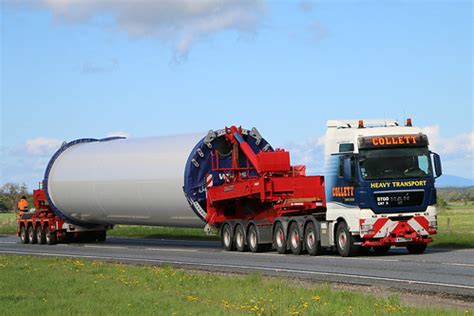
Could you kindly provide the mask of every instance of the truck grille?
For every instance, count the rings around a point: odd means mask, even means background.
[[[422,205],[424,196],[424,191],[394,191],[390,192],[374,192],[375,199],[377,206],[382,208],[389,207],[400,207],[417,206]]]

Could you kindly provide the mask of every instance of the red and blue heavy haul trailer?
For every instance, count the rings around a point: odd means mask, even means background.
[[[437,177],[442,173],[438,155],[427,151],[427,138],[408,123],[404,126],[385,123],[369,127],[360,121],[329,121],[326,139],[335,143],[326,146],[326,179],[330,178],[331,188],[325,188],[324,176],[307,176],[305,166],[291,166],[289,152],[281,149],[274,150],[255,128],[249,131],[235,126],[216,131],[211,131],[203,138],[184,137],[140,140],[117,138],[99,140],[87,139],[63,144],[48,165],[42,189],[34,190],[35,210],[18,218],[18,233],[22,242],[55,243],[81,237],[90,240],[105,241],[106,230],[117,224],[184,226],[206,226],[207,231],[218,230],[224,249],[256,252],[272,248],[280,252],[319,254],[326,249],[336,249],[343,256],[352,256],[372,248],[378,252],[386,252],[392,246],[405,246],[411,253],[422,253],[436,232],[436,220],[434,179],[431,155],[433,157]],[[182,169],[174,165],[184,165],[184,186],[180,189],[181,198],[176,193],[174,175],[182,174]],[[364,145],[405,137],[412,140],[396,145]],[[391,163],[390,168],[398,170],[387,177],[377,176],[375,171],[385,174],[380,163]],[[182,153],[176,148],[185,143],[186,156],[183,164]],[[376,190],[382,182],[384,187],[399,185],[391,190]],[[187,201],[192,212],[185,213],[182,200]],[[137,210],[131,213],[127,209],[134,204]],[[198,139],[189,156],[189,144],[195,144]],[[122,173],[120,177],[115,176],[118,169]],[[89,170],[93,170],[93,177],[88,175]],[[365,176],[369,172],[372,178]]]

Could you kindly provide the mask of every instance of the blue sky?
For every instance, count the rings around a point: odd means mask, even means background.
[[[234,124],[250,127],[256,126],[272,144],[293,150],[295,163],[307,163],[315,173],[321,169],[321,137],[324,133],[326,120],[342,118],[397,118],[412,117],[416,125],[424,127],[431,136],[434,147],[443,157],[445,173],[474,178],[473,87],[472,77],[473,5],[471,1],[266,1],[175,1],[43,0],[20,2],[8,0],[1,3],[1,99],[1,131],[0,184],[8,181],[25,182],[31,186],[41,179],[46,162],[61,141],[85,137],[101,137],[120,132],[136,137],[204,131]]]

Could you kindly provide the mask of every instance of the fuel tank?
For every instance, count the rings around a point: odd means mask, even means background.
[[[55,213],[71,223],[79,225],[112,224],[147,225],[185,227],[204,227],[206,211],[206,176],[211,172],[213,155],[219,155],[221,166],[231,159],[229,146],[225,139],[225,129],[206,133],[144,138],[132,138],[114,137],[103,139],[86,138],[64,143],[52,157],[46,169],[43,185],[48,197],[48,202]],[[243,137],[255,151],[272,149],[255,128],[251,130],[243,130]],[[247,163],[242,158],[242,164]]]

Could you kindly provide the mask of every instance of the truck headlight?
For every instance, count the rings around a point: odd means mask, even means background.
[[[360,227],[361,233],[366,234],[372,234],[374,233],[373,229],[373,225],[371,224],[362,224]]]

